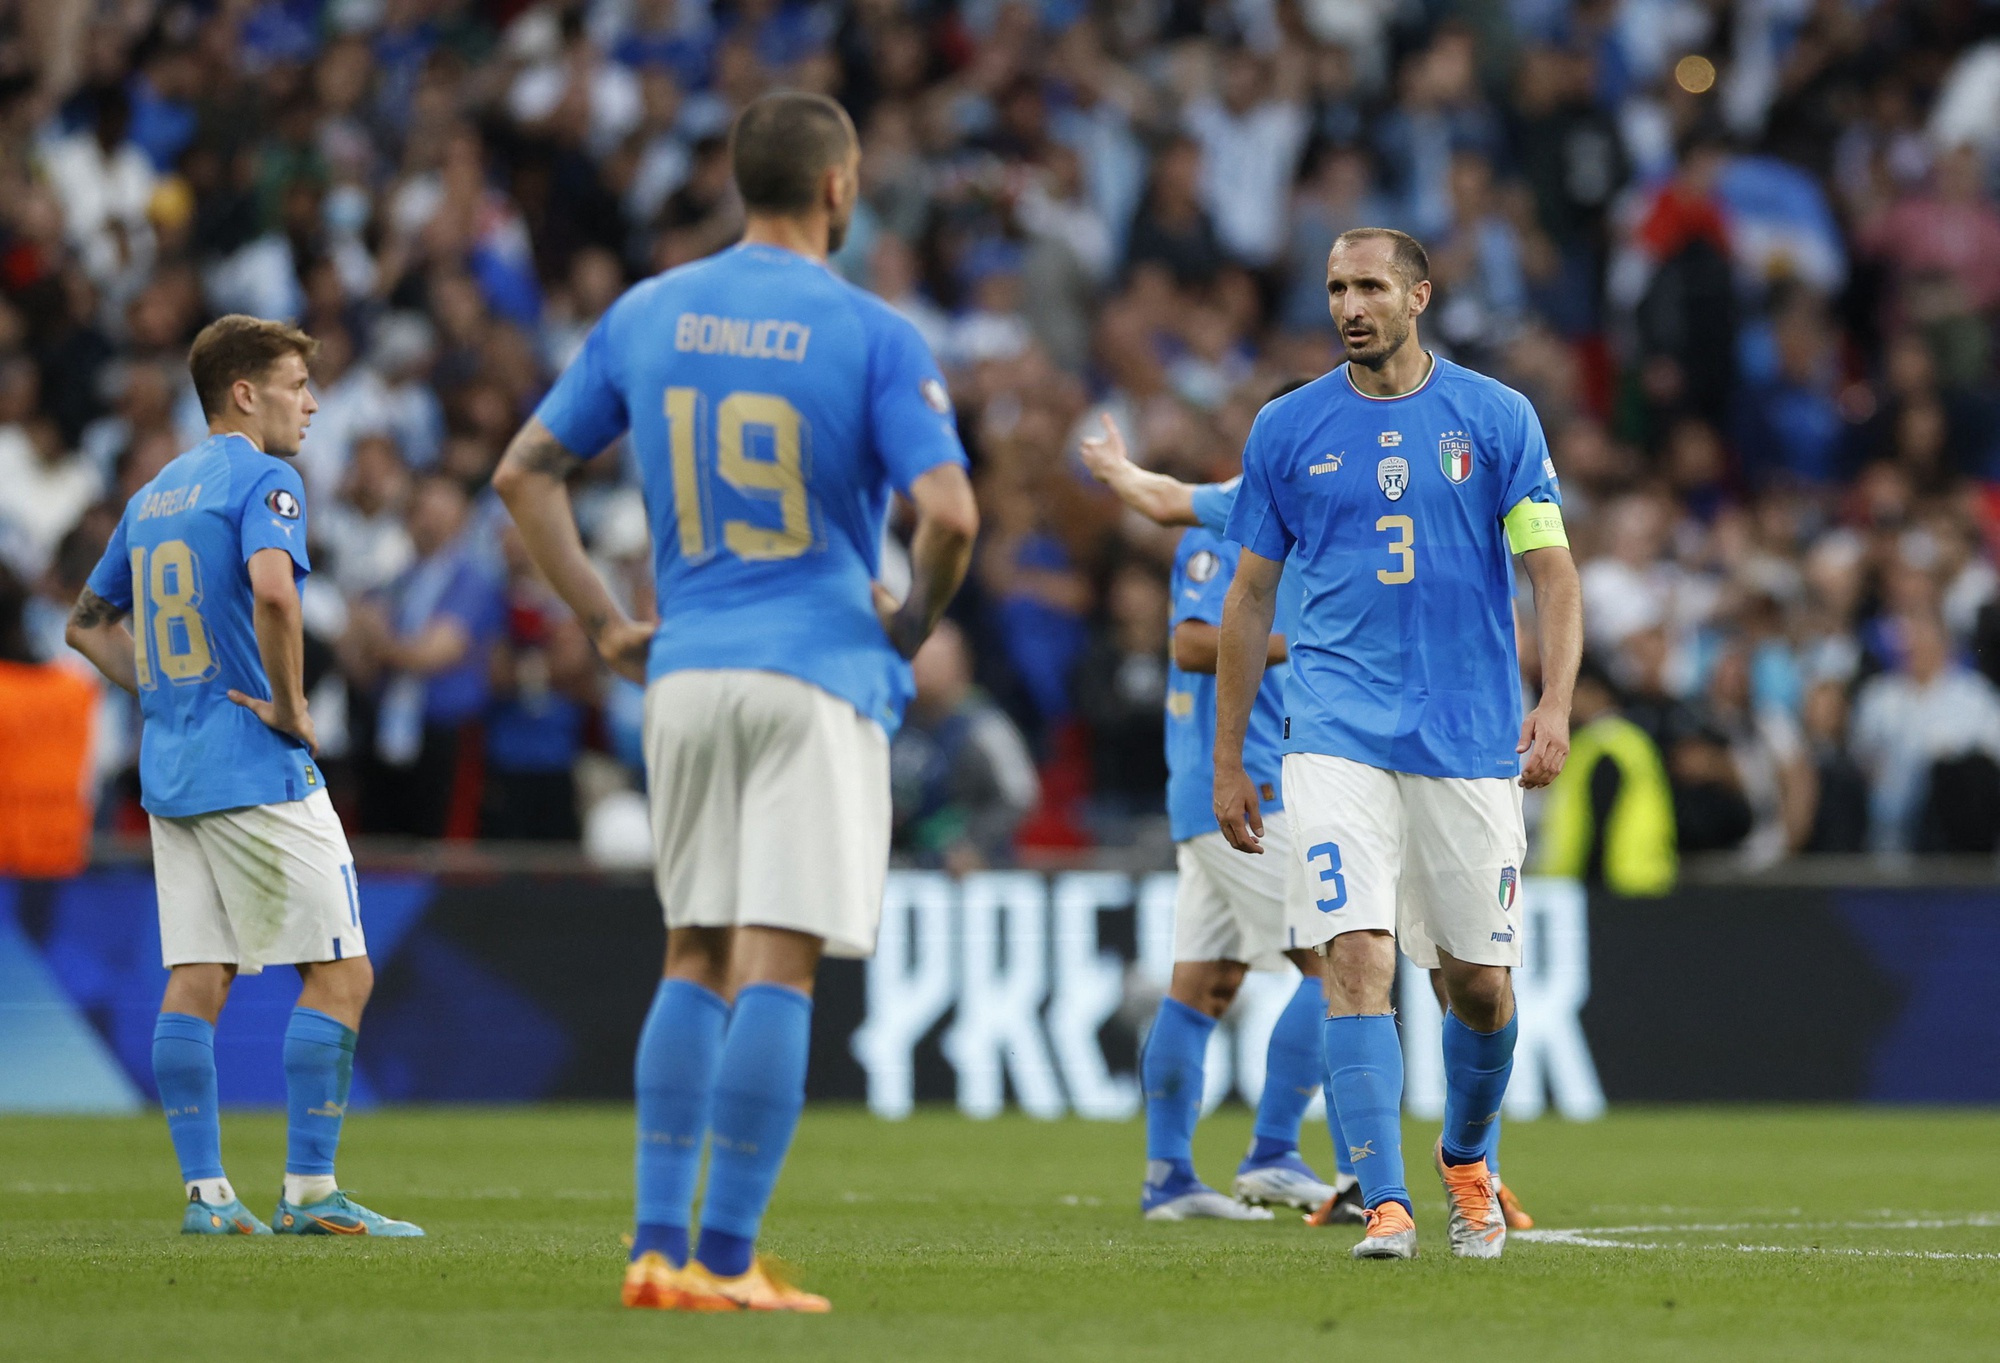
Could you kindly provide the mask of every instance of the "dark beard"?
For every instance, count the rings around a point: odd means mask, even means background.
[[[1348,345],[1343,336],[1343,346],[1349,361],[1370,369],[1379,370],[1402,349],[1408,340],[1411,330],[1409,320],[1405,317],[1394,330],[1378,330],[1372,346],[1366,350],[1358,351]]]

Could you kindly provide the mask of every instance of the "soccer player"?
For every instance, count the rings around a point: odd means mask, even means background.
[[[292,464],[316,404],[306,380],[314,339],[284,324],[231,314],[200,331],[188,362],[211,434],[133,495],[69,619],[68,642],[141,703],[141,800],[150,817],[164,965],[171,971],[152,1046],[155,1076],[186,1189],[183,1233],[420,1236],[419,1227],[376,1214],[339,1191],[333,1172],[362,1012],[372,987],[352,857],[315,762],[314,732],[302,688],[303,632],[297,583],[309,570],[303,484]],[[295,964],[303,984],[284,1037],[289,1135],[283,1189],[270,1227],[241,1203],[221,1163],[214,1033],[235,976]]]
[[[1441,969],[1450,1009],[1443,1028],[1447,1093],[1443,1136],[1432,1154],[1449,1202],[1451,1249],[1460,1257],[1498,1257],[1507,1227],[1485,1154],[1511,1068],[1516,1028],[1509,970],[1521,960],[1519,922],[1512,913],[1525,846],[1520,787],[1546,785],[1568,751],[1568,708],[1580,654],[1581,599],[1559,512],[1559,491],[1537,417],[1521,394],[1421,349],[1416,323],[1431,299],[1427,254],[1412,237],[1385,229],[1357,229],[1337,239],[1327,265],[1327,289],[1348,362],[1262,410],[1252,428],[1229,535],[1244,546],[1225,609],[1219,648],[1215,815],[1232,846],[1263,853],[1258,792],[1244,765],[1244,736],[1265,666],[1281,568],[1290,556],[1304,592],[1286,695],[1284,777],[1294,847],[1313,897],[1292,916],[1300,942],[1326,942],[1329,1009],[1323,1039],[1341,1128],[1360,1179],[1368,1226],[1356,1257],[1411,1258],[1418,1247],[1400,1149],[1402,1063],[1392,1006],[1397,941],[1420,967]],[[1544,687],[1534,711],[1520,718],[1510,550],[1521,553],[1535,593]]]
[[[1280,843],[1279,854],[1264,863],[1234,853],[1213,823],[1214,658],[1222,609],[1239,548],[1221,535],[1237,486],[1232,482],[1194,488],[1130,463],[1121,432],[1106,414],[1103,434],[1082,443],[1084,463],[1126,503],[1160,524],[1190,526],[1177,548],[1171,584],[1172,655],[1167,702],[1168,807],[1180,874],[1175,912],[1175,962],[1169,988],[1148,1034],[1142,1064],[1149,1150],[1140,1206],[1148,1220],[1263,1219],[1269,1205],[1287,1205],[1359,1222],[1357,1182],[1350,1169],[1325,1184],[1298,1153],[1300,1125],[1312,1095],[1324,1086],[1320,1033],[1325,999],[1318,953],[1289,945],[1285,902],[1288,893],[1303,893],[1303,881],[1292,869],[1285,829],[1279,758],[1285,642],[1283,632],[1270,635],[1269,663],[1247,730],[1244,761],[1262,798],[1267,831]],[[1251,1147],[1239,1166],[1230,1198],[1200,1183],[1192,1168],[1192,1137],[1201,1104],[1207,1043],[1250,968],[1275,969],[1288,956],[1304,976],[1273,1029]],[[1344,1152],[1336,1125],[1332,1133],[1337,1162]]]
[[[1122,436],[1107,413],[1104,436],[1081,441],[1082,459],[1093,475],[1110,487],[1125,505],[1163,526],[1199,527],[1212,536],[1223,536],[1241,478],[1193,486],[1131,462]],[[1362,1214],[1350,1153],[1340,1134],[1329,1072],[1323,1072],[1324,1101],[1337,1159],[1336,1192],[1317,1205],[1308,1221],[1315,1226],[1361,1222]],[[1496,1115],[1487,1149],[1489,1166],[1509,1229],[1531,1229],[1534,1221],[1499,1175],[1500,1118]],[[1282,577],[1274,641],[1295,625],[1298,603],[1294,577]],[[1275,670],[1266,674],[1246,734],[1246,753],[1259,747],[1257,733]],[[1228,571],[1209,586],[1218,601],[1234,576],[1235,545],[1227,549]],[[1204,797],[1209,796],[1213,769],[1209,748],[1200,750],[1200,776]],[[1449,1010],[1441,971],[1433,969],[1429,976],[1441,1010]],[[1274,1030],[1268,1072],[1277,1073],[1280,1031]],[[1184,715],[1169,714],[1170,735],[1175,724],[1193,727],[1193,710]],[[1295,901],[1304,894],[1304,881],[1295,875],[1288,884]],[[1205,545],[1184,539],[1181,548],[1189,555]],[[1170,784],[1178,774],[1175,751],[1170,747]],[[1183,587],[1175,583],[1174,609],[1181,609]],[[1271,663],[1274,670],[1280,662],[1275,641]],[[1293,383],[1273,396],[1283,396],[1301,384]],[[1203,828],[1213,815],[1204,809]],[[1191,760],[1189,782],[1195,781]]]
[[[637,1228],[623,1293],[627,1305],[673,1309],[827,1311],[827,1301],[784,1283],[752,1250],[803,1104],[815,970],[822,953],[867,956],[876,941],[890,838],[889,739],[914,688],[908,665],[964,576],[978,521],[945,385],[917,330],[877,299],[843,282],[824,262],[840,245],[858,192],[858,141],[846,114],[826,97],[785,93],[752,102],[733,126],[730,156],[748,220],[739,246],[638,284],[611,306],[503,459],[495,481],[535,559],[616,671],[646,683],[645,731],[657,885],[669,929],[665,972],[637,1048]],[[640,467],[653,536],[659,624],[626,619],[584,555],[563,480],[579,463],[628,430]],[[874,580],[891,486],[915,504],[911,591],[899,607]],[[705,1137],[711,1149],[698,1243],[688,1252],[693,1196]]]

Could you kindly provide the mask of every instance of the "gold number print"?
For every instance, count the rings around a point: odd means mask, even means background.
[[[804,555],[813,545],[812,515],[803,469],[803,419],[795,407],[782,396],[745,391],[732,393],[717,406],[714,439],[716,472],[733,487],[748,494],[775,494],[780,523],[775,529],[740,520],[727,521],[722,528],[723,545],[733,554],[746,561],[784,560]],[[704,482],[699,457],[700,393],[693,388],[669,388],[665,400],[681,552],[688,561],[699,562],[709,553],[703,507]],[[771,432],[772,456],[768,459],[752,458],[746,451],[746,428],[764,427]]]
[[[775,531],[744,521],[729,521],[723,528],[725,545],[740,558],[755,561],[790,559],[804,554],[813,544],[811,518],[801,464],[801,417],[795,408],[781,396],[737,391],[720,403],[717,426],[717,465],[720,475],[741,491],[776,493],[781,524]],[[771,430],[773,455],[770,461],[751,459],[745,451],[744,427],[761,425]]]
[[[697,459],[697,423],[700,401],[700,392],[691,388],[671,388],[666,391],[665,408],[668,422],[674,494],[682,557],[692,562],[701,561],[706,555],[701,479]]]
[[[1412,517],[1405,515],[1386,515],[1378,518],[1375,527],[1377,531],[1397,531],[1399,537],[1386,546],[1387,550],[1401,559],[1401,566],[1394,570],[1378,569],[1376,575],[1383,584],[1400,584],[1412,581],[1415,575],[1414,530]]]
[[[198,608],[201,598],[198,567],[191,549],[183,540],[161,542],[152,552],[150,569],[151,625],[153,652],[160,671],[176,685],[204,681],[214,676],[218,670]],[[135,571],[144,551],[135,549]]]
[[[138,684],[142,689],[151,690],[158,685],[151,666],[150,655],[147,598],[149,587],[146,576],[144,547],[135,546],[130,549],[130,558],[134,615],[132,630],[135,648],[135,668]]]

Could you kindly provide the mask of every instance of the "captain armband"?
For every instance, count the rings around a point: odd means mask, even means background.
[[[1569,544],[1558,503],[1538,502],[1523,499],[1508,512],[1504,522],[1512,554],[1520,554],[1536,549],[1556,547],[1568,548]]]

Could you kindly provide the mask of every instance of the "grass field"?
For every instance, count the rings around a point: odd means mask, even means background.
[[[695,1317],[621,1311],[615,1297],[629,1202],[629,1114],[617,1108],[368,1112],[349,1124],[341,1176],[367,1203],[427,1225],[431,1238],[413,1242],[182,1239],[169,1145],[159,1119],[0,1119],[0,1358],[182,1360],[198,1354],[367,1359],[1093,1359],[1458,1358],[1475,1359],[1990,1359],[2000,1356],[2000,1113],[1626,1110],[1588,1127],[1547,1121],[1508,1128],[1505,1170],[1541,1223],[1496,1265],[1453,1261],[1443,1243],[1441,1195],[1423,1157],[1435,1129],[1409,1128],[1424,1257],[1407,1264],[1351,1262],[1352,1230],[1311,1231],[1289,1216],[1271,1224],[1149,1226],[1135,1212],[1142,1135],[1137,1125],[969,1121],[942,1111],[887,1125],[853,1109],[810,1110],[767,1225],[766,1243],[836,1302],[831,1318]],[[224,1123],[232,1177],[265,1215],[281,1169],[281,1118],[241,1114]],[[1248,1114],[1227,1108],[1201,1125],[1198,1163],[1214,1183],[1225,1178],[1247,1138]],[[1307,1153],[1324,1163],[1323,1130]]]

